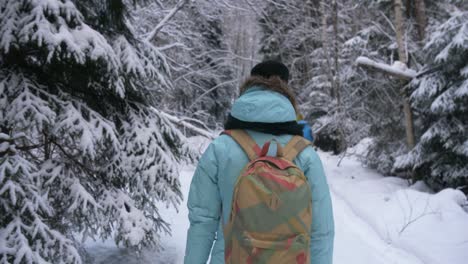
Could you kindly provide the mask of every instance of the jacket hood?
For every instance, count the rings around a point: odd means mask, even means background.
[[[239,94],[241,95],[245,93],[245,91],[255,86],[262,87],[272,91],[277,92],[287,97],[292,104],[297,113],[297,105],[294,94],[292,92],[289,88],[286,82],[282,80],[279,76],[271,76],[267,78],[260,76],[250,76],[242,85],[239,90]]]
[[[234,117],[242,121],[249,122],[253,122],[274,123],[294,121],[296,120],[296,111],[289,99],[278,92],[273,91],[260,85],[254,85],[245,90],[245,91],[234,103],[232,107],[231,114]]]

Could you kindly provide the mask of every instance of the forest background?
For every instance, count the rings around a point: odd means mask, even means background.
[[[196,160],[197,154],[187,143],[187,137],[198,135],[210,137],[221,130],[231,104],[238,95],[238,88],[254,64],[266,59],[282,60],[289,68],[293,76],[289,84],[297,96],[302,115],[313,127],[318,148],[341,156],[351,155],[352,147],[363,140],[369,141],[369,150],[360,158],[364,164],[384,174],[402,177],[413,182],[422,180],[435,191],[449,187],[468,192],[468,2],[461,0],[335,0],[331,1],[277,0],[256,1],[250,0],[193,1],[185,0],[82,0],[0,0],[0,263],[23,262],[82,263],[83,249],[80,241],[89,237],[113,238],[121,245],[138,248],[157,245],[160,233],[169,228],[157,205],[160,201],[175,207],[182,199],[178,174],[178,164]]]

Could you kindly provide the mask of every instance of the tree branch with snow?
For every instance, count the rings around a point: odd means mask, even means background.
[[[386,64],[377,62],[369,58],[360,56],[356,60],[356,64],[362,67],[371,68],[377,71],[405,80],[411,80],[416,77],[417,73],[414,70],[407,68],[405,64],[399,61],[395,61],[393,65]]]
[[[158,33],[164,26],[179,10],[183,8],[183,6],[189,2],[189,0],[180,0],[172,10],[161,20],[149,34],[147,38],[145,39],[149,42],[151,42],[155,37]]]

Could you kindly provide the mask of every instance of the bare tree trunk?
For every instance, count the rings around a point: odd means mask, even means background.
[[[424,0],[415,0],[415,13],[418,31],[420,41],[423,41],[425,37],[425,32],[427,24],[427,20],[425,3]]]
[[[340,81],[339,55],[338,38],[338,5],[336,0],[332,1],[333,14],[332,18],[333,28],[334,38],[333,42],[334,52],[334,85],[335,93],[339,109],[341,109],[342,105],[341,104]]]
[[[399,60],[403,63],[407,63],[406,47],[404,37],[404,29],[403,27],[404,23],[404,19],[402,13],[402,0],[394,0],[395,18],[395,24],[396,33],[398,48]],[[413,117],[411,107],[408,98],[407,94],[405,92],[403,103],[403,108],[405,116],[406,131],[407,143],[408,146],[411,150],[415,145],[415,140],[413,122]]]
[[[326,5],[326,1],[322,0],[321,3],[322,28],[322,47],[327,65],[327,76],[331,86],[330,92],[330,96],[335,99],[335,86],[332,69],[330,58],[330,53],[328,49],[329,44],[328,39],[328,35],[327,31],[328,27],[327,20]]]
[[[406,129],[407,143],[410,149],[414,148],[415,144],[414,126],[413,115],[411,107],[408,96],[407,95],[405,91],[404,97],[405,96],[403,105],[404,109],[405,117]]]
[[[338,5],[337,0],[332,0],[332,10],[333,14],[332,16],[333,30],[334,40],[333,38],[334,56],[334,80],[335,92],[337,103],[337,108],[336,113],[337,117],[341,119],[344,118],[344,113],[345,113],[342,102],[341,95],[340,69],[339,58],[340,54],[339,47],[339,31],[338,24],[339,26]],[[339,152],[346,150],[347,145],[345,133],[343,126],[343,122],[339,122],[338,130],[339,136]]]
[[[331,85],[330,94],[332,98],[336,100],[337,105],[332,114],[338,119],[343,118],[343,112],[340,92],[339,71],[339,59],[338,36],[338,5],[336,0],[332,0],[331,6],[333,34],[333,41],[329,41],[328,31],[326,0],[321,0],[322,30],[322,45],[327,65],[327,75]],[[338,139],[338,145],[336,151],[341,152],[346,148],[346,144],[344,130],[342,126],[342,122],[339,122],[337,127]],[[328,47],[332,48],[334,54],[330,51]]]
[[[412,9],[411,2],[414,0],[403,0],[405,1],[406,9],[406,17],[409,19],[411,16],[411,7]]]
[[[302,73],[300,78],[299,83],[302,87],[304,87],[310,79],[310,71],[311,67],[309,63],[309,56],[310,52],[309,51],[310,49],[309,44],[304,41],[302,45],[303,52],[305,56],[303,58],[303,73]],[[313,10],[314,7],[310,4],[309,5],[305,5],[304,8],[306,8],[308,17],[305,19],[309,19],[314,17]],[[308,23],[309,27],[314,27],[313,23]]]
[[[404,35],[404,19],[402,13],[402,0],[394,0],[395,22],[396,38],[398,47],[399,61],[406,64],[407,62],[406,49]]]
[[[51,146],[48,133],[44,130],[43,132],[44,142],[44,160],[46,161],[50,159],[51,155]]]

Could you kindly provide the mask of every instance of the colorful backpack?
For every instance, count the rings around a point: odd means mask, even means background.
[[[224,226],[225,252],[225,264],[257,264],[261,263],[286,264],[299,264],[310,263],[310,231],[312,219],[312,200],[311,191],[306,176],[292,161],[301,151],[312,143],[299,136],[294,136],[284,148],[275,139],[277,146],[277,153],[276,157],[267,156],[271,141],[266,142],[261,150],[249,135],[244,130],[228,130],[223,133],[232,137],[242,148],[248,156],[250,161],[242,171],[235,185],[229,222]]]

